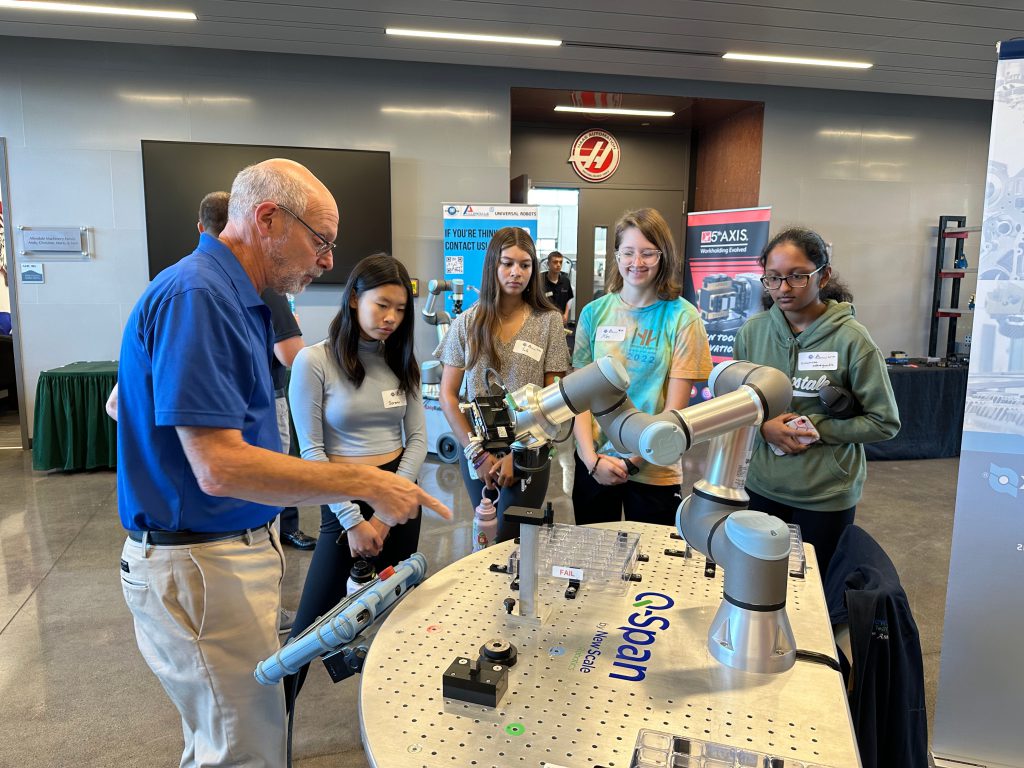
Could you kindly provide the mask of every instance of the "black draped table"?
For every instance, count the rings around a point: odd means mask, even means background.
[[[890,366],[888,370],[899,412],[902,426],[898,436],[888,441],[865,445],[867,459],[893,460],[955,457],[960,454],[967,384],[967,368]]]
[[[117,467],[117,424],[106,414],[105,403],[117,381],[118,361],[97,362],[77,362],[59,368],[41,372],[37,386],[35,406],[33,440],[33,469],[41,471],[59,469],[67,471]]]

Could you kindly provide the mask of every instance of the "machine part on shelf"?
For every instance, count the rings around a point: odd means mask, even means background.
[[[570,579],[564,594],[566,599],[575,599],[581,586],[581,581],[574,579]]]
[[[457,657],[444,673],[442,681],[442,693],[445,698],[476,704],[491,708],[497,708],[508,687],[508,668],[500,664],[484,663],[464,657]]]
[[[421,582],[426,574],[427,564],[423,554],[416,553],[394,567],[386,569],[376,578],[356,593],[348,596],[330,611],[268,658],[258,663],[254,671],[255,678],[261,685],[276,685],[288,674],[293,674],[314,659],[350,643],[392,607],[409,590]]]
[[[480,656],[479,660],[481,665],[487,662],[494,664],[500,664],[510,668],[514,667],[516,663],[518,652],[516,646],[508,641],[499,638],[495,638],[482,645],[480,649]]]
[[[688,553],[684,550],[672,549],[665,548],[664,553],[665,555],[673,557],[684,558],[688,557]]]

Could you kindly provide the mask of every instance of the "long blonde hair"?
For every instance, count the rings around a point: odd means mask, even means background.
[[[468,348],[467,367],[472,367],[482,360],[489,361],[492,366],[500,369],[501,361],[495,342],[500,333],[500,321],[498,307],[501,290],[497,275],[501,254],[506,248],[519,247],[532,258],[532,270],[530,279],[522,295],[524,302],[537,311],[558,311],[543,294],[540,285],[540,270],[534,242],[527,231],[518,227],[506,227],[495,232],[488,244],[482,269],[480,296],[472,320],[467,330]]]
[[[615,228],[615,251],[619,249],[624,232],[630,228],[635,228],[662,252],[658,265],[659,269],[655,281],[655,287],[659,300],[674,300],[680,296],[681,289],[676,279],[678,260],[675,243],[670,228],[663,216],[654,208],[645,208],[626,212],[618,221]],[[614,270],[606,271],[606,286],[608,292],[613,293],[621,291],[624,282],[616,261]]]

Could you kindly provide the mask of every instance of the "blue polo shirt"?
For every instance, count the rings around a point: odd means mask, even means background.
[[[209,496],[200,490],[174,427],[183,426],[238,429],[246,443],[277,452],[281,449],[270,370],[273,353],[270,313],[232,251],[216,238],[203,234],[196,251],[157,275],[130,313],[123,336],[119,364],[117,498],[121,522],[126,529],[214,532],[260,527],[275,517],[281,509],[232,498]]]

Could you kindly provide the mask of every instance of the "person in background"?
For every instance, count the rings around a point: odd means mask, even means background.
[[[548,270],[542,282],[545,297],[561,312],[563,325],[569,322],[570,303],[574,297],[570,277],[562,272],[564,257],[559,251],[551,251],[547,257]]]
[[[371,465],[416,482],[427,451],[425,418],[421,395],[419,369],[414,356],[414,308],[411,282],[405,265],[383,252],[363,259],[353,269],[342,292],[341,308],[330,325],[328,339],[300,351],[295,359],[290,386],[294,421],[302,458],[313,461]],[[377,573],[406,559],[417,551],[420,519],[392,529],[378,518],[372,505],[362,500],[322,506],[320,531],[291,634],[294,638],[346,596],[346,583],[355,557],[371,560]],[[305,667],[298,675],[294,688],[286,681],[288,696],[296,695],[305,676]]]
[[[529,383],[544,387],[568,370],[569,356],[561,315],[542,294],[539,265],[533,241],[524,229],[508,226],[495,232],[487,247],[482,272],[479,300],[454,320],[446,337],[433,353],[444,365],[439,402],[451,429],[464,448],[460,461],[464,482],[473,506],[479,505],[484,488],[499,488],[497,542],[516,537],[517,527],[504,521],[504,510],[512,505],[540,508],[546,493],[550,471],[550,461],[545,461],[541,470],[533,473],[524,491],[521,480],[515,477],[512,453],[495,456],[470,439],[471,427],[459,407],[461,392],[467,401],[492,393],[488,371],[496,373],[509,393]]]
[[[272,524],[284,504],[320,504],[353,497],[371,501],[381,522],[396,526],[417,516],[421,504],[450,519],[450,510],[410,481],[373,467],[309,462],[281,454],[270,368],[272,341],[269,313],[258,294],[269,286],[279,293],[300,291],[332,265],[340,213],[330,192],[308,169],[290,160],[271,159],[242,170],[232,185],[228,224],[218,239],[203,233],[195,252],[158,274],[135,304],[125,326],[120,355],[118,419],[118,511],[127,535],[118,564],[124,598],[133,616],[138,649],[180,714],[184,740],[181,767],[243,765],[249,768],[279,768],[287,762],[283,688],[258,684],[253,676],[254,665],[279,650],[278,624],[284,556]]]
[[[706,379],[712,368],[708,338],[696,307],[681,297],[676,277],[679,263],[670,227],[659,212],[650,208],[627,212],[615,227],[615,270],[608,273],[608,293],[584,307],[577,325],[573,364],[577,369],[609,354],[626,368],[630,382],[627,394],[639,410],[651,414],[687,406],[694,382]],[[647,463],[642,457],[617,453],[590,413],[576,417],[574,429],[577,447],[572,495],[576,524],[619,521],[624,514],[626,520],[673,525],[681,487],[681,463],[661,467]]]
[[[762,424],[745,481],[751,508],[801,526],[803,540],[814,545],[823,578],[842,530],[853,522],[867,472],[863,443],[886,440],[896,435],[900,427],[898,411],[883,357],[864,326],[857,321],[848,290],[833,277],[828,248],[819,234],[805,228],[791,228],[776,235],[761,252],[762,282],[773,300],[771,308],[748,319],[736,335],[734,358],[775,367],[793,377],[792,410]],[[860,414],[846,419],[831,418],[817,396],[826,383],[849,390],[860,407]],[[802,415],[809,419],[820,438],[814,442],[787,423]]]

